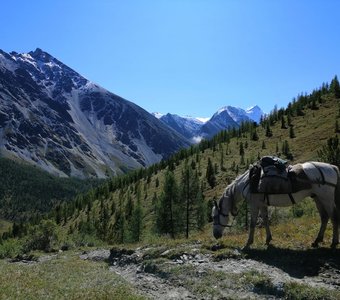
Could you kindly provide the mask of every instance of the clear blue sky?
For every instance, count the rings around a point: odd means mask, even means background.
[[[274,0],[259,1],[225,0],[167,0],[134,1],[76,0],[21,0],[15,1],[1,1],[0,48],[5,51],[29,52],[39,46],[92,81],[152,112],[166,112],[203,117],[209,117],[222,106],[232,105],[244,108],[257,104],[268,113],[276,103],[279,107],[286,106],[299,92],[308,92],[333,78],[335,74],[340,75],[340,1]]]

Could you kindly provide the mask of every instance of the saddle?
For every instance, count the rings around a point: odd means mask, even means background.
[[[251,166],[249,171],[250,189],[251,193],[280,194],[289,194],[297,192],[301,190],[311,188],[311,185],[308,181],[308,179],[301,165],[299,164],[293,166],[287,165],[287,161],[281,159],[273,156],[264,156],[257,163]]]

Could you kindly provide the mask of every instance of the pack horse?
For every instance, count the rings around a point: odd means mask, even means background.
[[[335,248],[339,241],[340,199],[340,179],[338,167],[327,163],[317,162],[307,162],[286,167],[285,162],[278,158],[274,157],[263,157],[259,162],[234,180],[231,184],[227,186],[218,203],[216,201],[212,210],[213,224],[213,234],[216,239],[221,238],[225,227],[230,227],[229,222],[229,215],[236,216],[238,207],[240,201],[244,200],[248,202],[250,213],[250,223],[249,236],[245,248],[249,248],[253,242],[256,223],[260,212],[266,232],[266,243],[268,246],[272,238],[268,217],[268,206],[272,206],[281,207],[293,205],[301,201],[307,197],[313,198],[320,215],[321,225],[317,236],[312,246],[317,248],[319,243],[323,241],[324,234],[329,219],[331,219],[333,230],[332,242],[331,247]]]

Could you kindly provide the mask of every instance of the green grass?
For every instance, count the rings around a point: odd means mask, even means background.
[[[285,283],[284,290],[285,299],[304,300],[338,300],[340,295],[338,291],[333,291],[328,289],[322,288],[318,288],[312,287],[308,285],[301,284],[294,282],[290,282],[286,284]]]
[[[4,260],[0,260],[1,279],[0,282],[0,299],[83,299],[145,299],[138,295],[136,291],[119,276],[109,271],[109,267],[105,262],[101,263],[81,260],[78,253],[74,252],[70,252],[66,254],[58,254],[53,258],[44,262],[28,264],[20,263],[11,263]]]

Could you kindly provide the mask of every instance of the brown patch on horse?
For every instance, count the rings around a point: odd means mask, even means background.
[[[290,166],[288,170],[288,174],[292,184],[292,192],[294,193],[298,192],[302,190],[310,189],[313,187],[312,186],[309,179],[303,169],[302,164],[295,164],[297,165]]]

